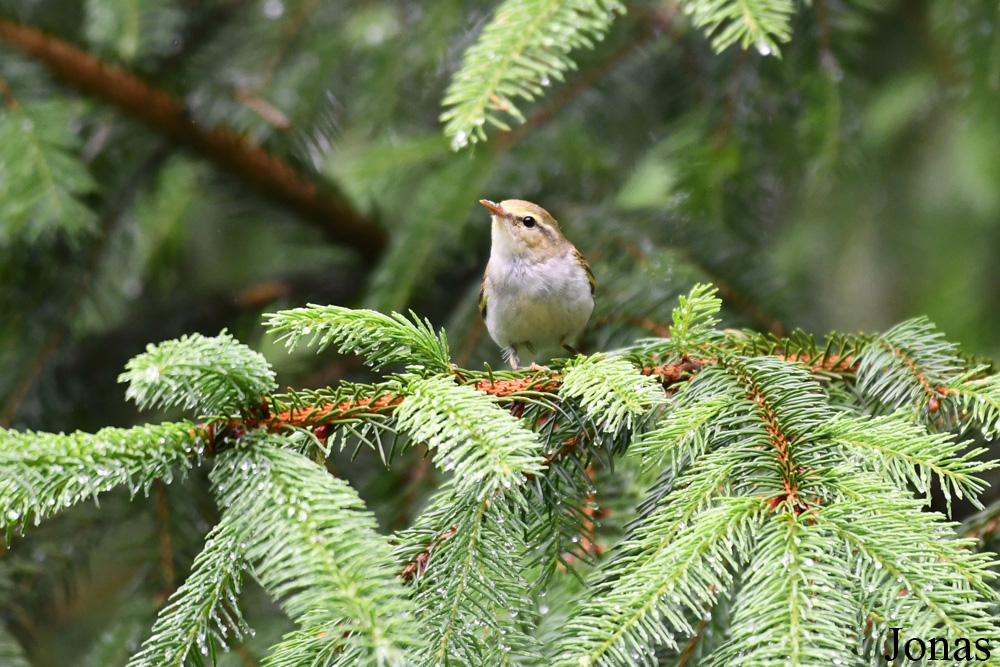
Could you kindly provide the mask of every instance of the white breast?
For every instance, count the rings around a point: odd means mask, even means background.
[[[560,346],[572,339],[585,325],[593,309],[593,299],[586,273],[573,255],[571,246],[564,255],[539,262],[532,262],[511,258],[503,262],[504,270],[498,270],[498,263],[491,261],[487,271],[487,327],[493,339],[503,348],[513,346],[527,350]]]

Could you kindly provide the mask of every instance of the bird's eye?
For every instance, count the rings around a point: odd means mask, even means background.
[[[525,227],[530,228],[535,226],[536,220],[531,216],[525,216],[522,221]]]

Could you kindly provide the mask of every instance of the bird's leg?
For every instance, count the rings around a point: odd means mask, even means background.
[[[563,344],[564,349],[565,349],[573,355],[575,356],[579,355],[583,354],[578,350],[572,346],[568,344]]]
[[[516,346],[512,344],[509,350],[509,355],[508,357],[512,367],[515,371],[519,369],[520,365],[520,361]]]

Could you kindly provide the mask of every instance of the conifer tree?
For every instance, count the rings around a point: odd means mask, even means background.
[[[884,665],[897,629],[921,641],[928,655],[899,654],[897,665],[919,664],[946,643],[954,661],[977,660],[976,640],[996,638],[998,513],[992,446],[1000,432],[1000,374],[962,349],[996,355],[996,311],[973,295],[995,280],[997,129],[997,7],[989,2],[917,4],[702,0],[622,3],[615,0],[505,0],[495,3],[332,3],[310,0],[0,1],[0,529],[0,665],[705,665]],[[579,353],[540,370],[503,371],[475,307],[488,241],[480,196],[534,198],[553,210],[598,275],[597,306]],[[839,290],[852,295],[849,308],[830,304]]]

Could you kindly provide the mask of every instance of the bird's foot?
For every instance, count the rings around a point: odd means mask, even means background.
[[[548,366],[540,366],[533,362],[528,368],[528,370],[539,371],[552,371]]]

